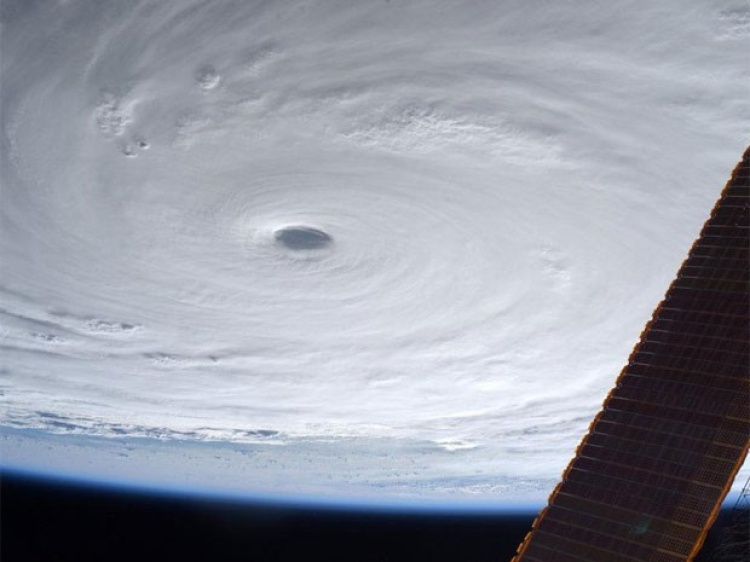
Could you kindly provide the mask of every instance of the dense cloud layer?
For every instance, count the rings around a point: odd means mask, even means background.
[[[2,419],[4,427],[73,435],[155,437],[183,442],[218,441],[273,451],[284,460],[284,482],[260,481],[271,490],[373,487],[379,492],[431,494],[445,478],[453,491],[507,495],[491,483],[556,480],[694,239],[747,140],[750,106],[746,78],[750,14],[741,2],[560,2],[542,7],[520,2],[314,2],[13,1],[2,2],[2,234],[0,244],[4,373]],[[215,471],[142,454],[141,478],[171,468],[172,479],[209,484]],[[5,462],[34,466],[45,463],[20,440],[6,436]],[[70,445],[107,475],[130,472],[108,466],[107,447],[87,446],[71,438]],[[322,443],[335,443],[323,457],[309,454]]]

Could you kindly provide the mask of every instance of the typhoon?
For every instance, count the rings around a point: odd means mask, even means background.
[[[102,480],[286,496],[506,502],[545,499],[702,225],[748,135],[750,111],[746,72],[750,38],[750,12],[741,1],[532,3],[520,1],[183,1],[5,0],[0,9],[2,32],[0,171],[1,442],[3,466]]]

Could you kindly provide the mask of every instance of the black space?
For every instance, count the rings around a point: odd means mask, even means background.
[[[318,510],[159,496],[41,480],[5,472],[0,477],[0,557],[3,562],[28,561],[73,561],[192,560],[273,562],[277,561],[420,562],[452,561],[456,562],[509,561],[531,524],[535,514],[495,515],[438,515],[364,512],[351,510]],[[696,562],[708,562],[727,513],[723,513]]]
[[[2,562],[29,561],[236,560],[266,562],[291,560],[368,562],[425,561],[495,562],[509,560],[532,523],[535,514],[461,516],[300,509],[157,496],[50,482],[4,473],[0,479],[1,537]]]

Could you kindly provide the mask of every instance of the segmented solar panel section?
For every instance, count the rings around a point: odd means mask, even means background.
[[[620,375],[558,484],[512,562],[685,562],[695,558],[750,448],[750,151],[748,147],[661,304],[657,307]]]

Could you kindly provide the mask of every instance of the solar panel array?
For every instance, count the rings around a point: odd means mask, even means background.
[[[628,361],[551,496],[512,562],[682,562],[694,559],[750,447],[750,151],[748,147],[667,293],[645,328]]]

